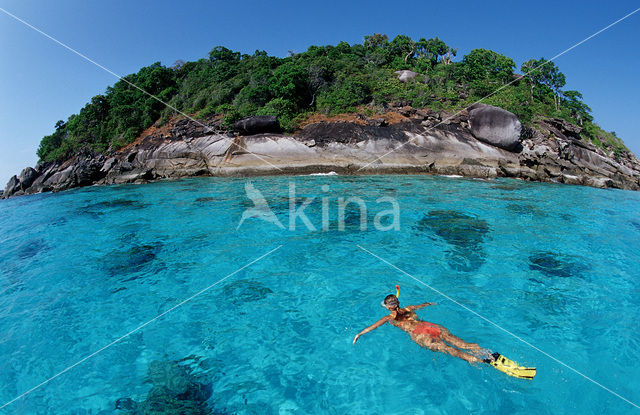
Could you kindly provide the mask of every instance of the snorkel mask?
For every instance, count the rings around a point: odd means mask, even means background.
[[[386,305],[385,304],[384,299],[381,303],[381,306],[385,308],[386,308],[387,305],[392,305],[399,306],[399,300],[398,302],[399,296],[399,285],[396,285],[396,291],[395,298],[396,296],[396,300],[394,303],[393,301]]]

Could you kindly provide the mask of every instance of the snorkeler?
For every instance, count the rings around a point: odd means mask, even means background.
[[[391,313],[372,325],[366,328],[356,335],[353,341],[353,345],[358,340],[360,336],[377,328],[388,322],[397,327],[407,332],[411,337],[411,339],[421,346],[431,350],[446,353],[465,360],[470,363],[477,363],[482,361],[482,360],[466,351],[472,351],[478,353],[484,351],[479,345],[474,343],[468,343],[453,335],[445,328],[439,325],[419,320],[415,312],[417,310],[429,306],[435,305],[435,303],[427,303],[400,308],[399,303],[398,296],[391,294],[384,299],[382,305]],[[459,349],[465,350],[464,352]]]
[[[353,345],[362,335],[379,327],[388,322],[408,333],[413,341],[423,347],[460,358],[472,364],[481,362],[490,364],[508,375],[521,378],[532,379],[536,373],[536,369],[521,367],[498,353],[494,353],[487,349],[483,349],[477,343],[469,343],[455,336],[442,326],[421,320],[417,316],[415,311],[425,307],[435,305],[435,303],[425,303],[401,308],[399,304],[399,287],[396,285],[396,295],[391,294],[385,297],[381,305],[391,313],[358,333],[353,340]]]

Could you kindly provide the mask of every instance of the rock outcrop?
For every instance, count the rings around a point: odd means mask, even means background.
[[[135,143],[109,155],[78,154],[63,163],[41,163],[11,178],[4,191],[3,197],[48,191],[55,191],[95,184],[140,183],[159,179],[206,175],[235,176],[278,174],[305,174],[335,171],[340,174],[414,173],[453,174],[475,177],[511,177],[529,180],[576,184],[605,188],[640,189],[640,161],[630,152],[615,155],[595,147],[583,138],[579,127],[558,119],[539,120],[520,135],[520,122],[509,112],[484,105],[456,114],[417,109],[400,102],[385,113],[369,117],[362,114],[342,121],[324,120],[306,125],[292,136],[268,132],[239,136],[219,129],[219,120],[206,125],[186,119],[174,120],[160,132],[154,132],[141,136]],[[245,132],[255,131],[247,122]]]
[[[252,135],[262,133],[278,133],[282,131],[276,116],[270,116],[264,115],[262,116],[254,116],[245,118],[238,121],[233,124],[233,129],[242,135]]]
[[[38,164],[35,169],[30,167],[23,170],[19,177],[13,176],[9,181],[4,192],[4,197],[48,191],[57,191],[94,184],[103,177],[100,171],[106,156],[100,155],[93,155],[89,153],[81,153],[68,160],[63,163],[52,163]]]
[[[501,108],[484,104],[476,103],[469,108],[469,125],[474,136],[480,140],[495,146],[508,150],[514,150],[518,148],[522,128],[520,120],[512,113]]]
[[[419,75],[419,74],[413,71],[407,70],[401,70],[393,72],[398,76],[398,79],[402,82],[406,82],[414,78]]]
[[[20,183],[17,177],[15,175],[11,177],[7,183],[3,192],[3,197],[8,197],[14,195],[20,194],[19,192],[21,191],[20,187]]]
[[[26,167],[21,173],[18,178],[18,179],[23,190],[31,186],[39,174],[36,170],[30,167]]]

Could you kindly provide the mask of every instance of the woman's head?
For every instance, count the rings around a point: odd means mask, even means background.
[[[393,310],[399,307],[399,301],[397,296],[392,294],[386,296],[383,302],[383,306],[389,310]]]

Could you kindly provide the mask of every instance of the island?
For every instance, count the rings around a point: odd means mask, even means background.
[[[178,61],[168,68],[157,62],[125,77],[86,104],[78,113],[58,122],[53,133],[43,138],[38,149],[39,162],[10,179],[0,197],[6,197],[101,184],[140,183],[163,179],[199,176],[289,175],[323,173],[352,174],[438,174],[485,178],[510,177],[528,180],[634,190],[640,189],[640,162],[614,133],[605,131],[596,124],[579,91],[563,90],[567,80],[555,63],[540,57],[523,63],[518,74],[513,60],[492,50],[475,49],[456,62],[457,51],[438,38],[414,40],[402,34],[391,40],[384,34],[366,36],[363,43],[308,47],[308,51],[279,59],[257,49],[253,55],[242,54],[217,45],[206,58],[193,62]]]

